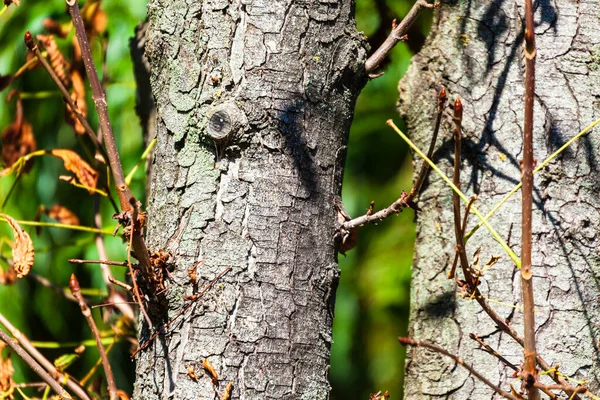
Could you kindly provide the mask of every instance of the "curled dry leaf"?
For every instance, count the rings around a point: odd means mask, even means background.
[[[21,100],[17,99],[15,118],[13,122],[3,132],[1,137],[2,147],[2,161],[5,167],[11,167],[19,158],[28,154],[36,150],[37,146],[33,132],[32,126],[27,122],[23,116],[23,109]],[[29,160],[25,165],[22,172],[28,172],[31,168],[33,164],[33,160]],[[10,97],[16,92],[11,92]]]
[[[50,65],[61,81],[66,88],[70,87],[70,78],[67,72],[69,66],[63,55],[60,51],[57,45],[53,35],[37,35],[37,38],[46,50],[50,61]]]
[[[227,385],[221,398],[221,400],[229,400],[231,395],[231,391],[233,387],[234,383],[230,381]]]
[[[193,366],[188,366],[187,369],[187,373],[190,378],[195,381],[199,380],[198,379],[198,377]]]
[[[0,392],[7,393],[14,387],[15,383],[13,379],[14,370],[12,364],[9,354],[5,360],[0,353]],[[0,352],[3,350],[6,345],[4,342],[0,342]]]
[[[211,377],[211,379],[214,386],[218,383],[218,375],[214,367],[211,362],[207,359],[205,358],[202,363],[202,366],[205,370]]]
[[[386,391],[382,394],[380,390],[379,392],[370,395],[370,400],[385,400],[389,399],[390,395],[388,391]]]
[[[0,217],[3,217],[12,229],[14,237],[14,242],[12,250],[13,263],[13,267],[17,274],[17,278],[22,278],[28,274],[34,262],[34,250],[33,243],[28,233],[23,230],[14,219],[4,214],[0,214]]]
[[[70,75],[70,80],[72,87],[71,98],[76,105],[79,112],[83,118],[87,118],[87,107],[85,95],[85,83],[79,70],[73,69]],[[85,134],[85,129],[69,105],[65,103],[65,119],[68,124],[71,125],[77,134],[81,135]]]
[[[79,225],[80,222],[78,217],[71,211],[65,207],[58,204],[56,204],[51,207],[44,210],[49,217],[54,219],[63,224],[70,225]]]
[[[97,172],[88,164],[75,152],[67,149],[55,149],[50,151],[50,154],[63,160],[64,165],[66,169],[75,174],[81,185],[87,187],[90,193],[94,193],[97,184],[98,176]]]

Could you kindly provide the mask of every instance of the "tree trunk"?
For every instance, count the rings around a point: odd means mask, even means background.
[[[328,372],[335,291],[339,275],[333,237],[335,229],[334,195],[339,195],[348,133],[356,97],[364,82],[365,39],[356,32],[351,0],[295,2],[268,1],[234,2],[211,0],[193,2],[157,0],[150,2],[146,52],[151,66],[151,84],[157,107],[157,146],[153,164],[147,237],[149,248],[169,250],[175,267],[165,299],[170,319],[188,303],[183,297],[198,292],[227,267],[233,267],[200,300],[138,356],[135,399],[194,399],[221,396],[228,381],[234,383],[231,399],[326,399],[329,395]],[[205,358],[215,367],[219,379],[215,387],[201,366]],[[168,320],[166,315],[151,315],[155,329]],[[198,285],[194,285],[187,271],[197,266]],[[141,333],[142,343],[151,334],[144,322]]]
[[[459,95],[465,108],[464,117],[462,188],[469,195],[478,194],[477,206],[484,214],[520,181],[519,161],[521,157],[524,95],[523,4],[501,1],[464,1],[442,6],[437,12],[431,34],[400,84],[400,109],[407,122],[409,132],[421,148],[427,148],[435,115],[437,91],[444,85],[453,99]],[[600,318],[598,305],[600,265],[598,248],[600,223],[598,156],[600,141],[596,131],[578,141],[534,177],[533,263],[538,351],[551,366],[558,362],[562,373],[579,381],[588,380],[592,390],[597,390],[600,364],[598,349]],[[517,367],[523,358],[522,349],[508,335],[501,333],[476,302],[458,297],[456,283],[446,278],[454,257],[455,243],[450,189],[434,173],[421,197],[413,272],[410,336],[433,341],[460,356],[491,380],[508,390],[511,382],[518,388],[521,384],[509,375],[514,372],[467,337],[469,332],[476,333]],[[539,164],[569,139],[600,116],[598,84],[600,80],[600,51],[597,45],[600,21],[595,0],[537,2],[535,11],[537,54],[537,75],[534,130],[534,154]],[[418,348],[408,349],[406,385],[406,399],[450,398],[455,399],[481,399],[493,397],[492,391],[448,358]],[[483,265],[491,255],[502,254],[502,260],[485,274],[479,289],[499,315],[509,319],[518,332],[523,333],[519,275],[514,265],[484,227],[466,244],[470,260],[476,249],[481,248]],[[490,221],[514,250],[520,252],[521,199],[518,192]],[[434,159],[448,175],[452,175],[452,152],[451,117],[447,112],[445,130]],[[467,229],[479,222],[472,215]]]

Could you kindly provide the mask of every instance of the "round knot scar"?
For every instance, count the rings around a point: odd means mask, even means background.
[[[208,131],[209,135],[214,139],[219,140],[224,138],[231,132],[232,128],[231,120],[229,114],[224,110],[219,110],[213,114],[210,118],[209,122]]]
[[[229,140],[233,138],[241,128],[247,124],[247,120],[245,115],[234,102],[226,102],[216,106],[210,111],[208,117],[208,121],[207,132],[210,137],[215,140],[220,141],[227,139]]]

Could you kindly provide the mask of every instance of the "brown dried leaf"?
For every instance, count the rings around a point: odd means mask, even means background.
[[[206,358],[202,361],[202,366],[205,370],[211,377],[211,379],[214,386],[218,383],[218,375],[214,367],[210,361]]]
[[[5,271],[0,268],[0,284],[5,285],[9,285],[15,283],[17,280],[17,274],[13,267],[11,266]]]
[[[22,278],[28,274],[34,262],[34,250],[33,243],[28,233],[23,230],[14,219],[4,214],[0,214],[0,217],[6,218],[6,221],[13,230],[14,240],[12,251],[13,263],[13,267],[17,274],[17,278]]]
[[[84,354],[83,353],[86,349],[85,345],[82,344],[80,345],[74,349],[74,353],[78,355]]]
[[[229,400],[231,395],[231,391],[233,387],[234,383],[230,381],[227,385],[221,398],[221,400]]]
[[[70,32],[71,24],[61,24],[56,20],[51,18],[47,18],[42,21],[43,26],[48,32],[57,36],[61,38],[66,38]]]
[[[195,381],[199,380],[198,379],[198,377],[193,366],[188,366],[187,369],[187,373],[190,378]]]
[[[78,217],[71,211],[65,207],[58,204],[56,204],[49,208],[44,211],[49,217],[54,219],[63,224],[70,225],[79,225],[80,222]]]
[[[66,88],[70,87],[70,78],[67,72],[69,66],[65,58],[59,49],[57,45],[53,35],[37,35],[37,38],[46,50],[50,61],[50,65],[61,81]]]
[[[87,117],[87,110],[85,86],[81,73],[75,69],[71,71],[70,79],[72,87],[71,97],[81,115],[85,118]],[[69,105],[65,103],[65,119],[68,124],[72,126],[76,133],[80,135],[85,134],[85,129]]]
[[[4,0],[4,3],[7,7],[11,5],[11,4],[15,4],[17,6],[21,5],[20,4],[20,0]]]
[[[477,270],[481,270],[480,263],[480,259],[481,247],[479,247],[475,252],[473,255],[473,269]]]
[[[12,364],[10,357],[10,353],[5,360],[0,353],[0,392],[7,393],[14,387],[15,383],[13,379],[14,370]],[[0,352],[4,349],[6,345],[4,342],[0,342]]]
[[[101,5],[99,0],[92,0],[86,2],[82,8],[81,13],[88,36],[94,36],[105,31],[107,26],[107,19],[106,15],[102,9]]]
[[[50,154],[63,160],[64,165],[66,169],[75,174],[80,183],[87,188],[90,193],[94,193],[94,189],[96,188],[98,177],[98,173],[75,152],[67,149],[55,149],[50,151]]]
[[[19,158],[28,154],[36,150],[37,146],[33,132],[32,126],[24,119],[23,115],[22,102],[18,98],[14,122],[3,131],[1,139],[2,145],[2,162],[7,167],[11,167]],[[24,167],[23,172],[28,172],[31,168],[33,164],[33,160],[29,160]]]
[[[483,271],[487,271],[489,269],[498,262],[501,258],[501,256],[499,255],[493,255],[489,258],[491,259],[484,265],[483,270]]]
[[[105,12],[101,8],[99,6],[94,16],[92,21],[93,31],[97,33],[102,33],[106,30],[107,26],[107,17]]]

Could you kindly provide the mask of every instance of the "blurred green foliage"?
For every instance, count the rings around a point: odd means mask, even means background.
[[[414,214],[412,210],[405,211],[377,225],[360,227],[358,244],[346,257],[340,256],[341,279],[337,294],[333,336],[331,378],[333,399],[368,399],[370,393],[389,391],[392,399],[402,399],[405,348],[399,344],[396,338],[407,333],[410,293],[411,268],[415,233]],[[349,140],[342,199],[348,212],[353,217],[366,213],[371,201],[375,201],[375,210],[386,207],[399,197],[402,190],[409,191],[412,185],[412,161],[407,146],[384,122],[391,118],[398,120],[396,105],[398,97],[397,84],[409,65],[414,50],[421,44],[400,42],[393,50],[384,75],[369,82],[358,98]],[[413,5],[413,1],[357,0],[356,13],[357,27],[369,37],[383,31],[387,35],[391,27],[380,25],[391,15],[397,18],[404,16]],[[409,36],[427,35],[431,21],[430,13],[425,12],[418,19]]]
[[[358,246],[340,260],[342,276],[337,295],[331,377],[334,399],[367,399],[370,393],[389,390],[393,399],[401,398],[404,351],[395,338],[407,332],[414,225],[412,211],[406,211],[376,226],[367,226],[360,229]],[[344,202],[350,215],[357,216],[365,212],[372,199],[377,209],[388,205],[411,186],[411,164],[407,146],[384,124],[387,119],[396,117],[397,83],[407,67],[412,54],[408,45],[402,43],[393,50],[383,76],[369,82],[359,98],[350,137],[343,193]],[[107,96],[111,117],[126,174],[134,166],[143,151],[141,129],[134,111],[135,85],[128,44],[136,24],[145,18],[145,1],[102,0],[102,4],[108,15]],[[27,278],[9,286],[0,286],[0,311],[33,341],[78,342],[92,337],[77,305],[56,294],[54,290]],[[9,88],[27,93],[51,92],[48,98],[23,100],[25,117],[32,124],[39,149],[70,148],[83,155],[85,141],[75,137],[71,128],[64,123],[63,103],[53,83],[44,71],[38,69],[28,72],[0,94],[0,130],[9,125],[14,117],[15,102],[5,103]],[[82,225],[93,226],[93,199],[86,192],[56,178],[66,173],[60,160],[50,157],[37,158],[31,172],[22,177],[3,211],[17,219],[32,220],[39,205],[51,206],[56,203],[66,206],[79,216]],[[38,236],[33,229],[27,228],[34,240],[36,253],[35,273],[62,287],[67,287],[70,274],[76,272],[82,287],[105,288],[99,266],[70,265],[68,258],[97,258],[93,235],[45,227]],[[4,75],[15,72],[26,60],[26,49],[21,38],[28,29],[35,35],[44,32],[41,21],[50,16],[64,23],[69,20],[63,0],[31,1],[24,0],[19,8],[11,6],[0,17],[0,74]],[[357,0],[357,27],[368,35],[389,31],[389,26],[381,27],[385,13],[402,17],[412,5],[412,1]],[[116,345],[110,355],[119,387],[130,392],[133,380],[133,365],[128,359],[126,343]],[[88,371],[97,359],[97,351],[90,347],[72,367],[71,371]],[[123,259],[126,247],[120,240],[107,236],[106,241],[110,259]],[[40,380],[14,356],[15,380],[19,382]],[[143,171],[139,171],[132,185],[134,193],[139,199],[144,199]],[[0,179],[0,203],[5,199],[15,175]],[[72,348],[43,350],[50,360],[70,352]],[[102,210],[105,227],[109,226],[113,209],[103,200]],[[424,16],[416,23],[422,34],[426,33],[430,18]],[[97,64],[101,65],[101,43],[97,41],[92,44]],[[12,237],[6,224],[0,222],[0,237]],[[58,44],[67,55],[69,40],[62,40]],[[123,278],[124,272],[120,267],[113,267],[116,278]],[[10,257],[10,248],[6,244],[1,248],[3,256]],[[92,126],[98,126],[93,112],[89,111]],[[101,321],[101,309],[95,309],[96,320]],[[109,329],[109,324],[101,325],[101,329]]]

